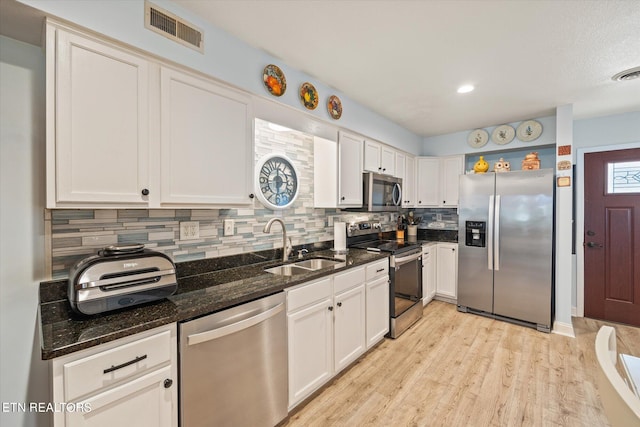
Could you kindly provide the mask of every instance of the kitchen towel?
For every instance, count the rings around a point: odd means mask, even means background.
[[[334,222],[334,250],[344,252],[346,249],[346,222]]]

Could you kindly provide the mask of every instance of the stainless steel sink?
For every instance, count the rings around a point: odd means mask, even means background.
[[[278,266],[266,269],[264,270],[269,273],[278,275],[289,276],[308,273],[317,270],[334,266],[345,262],[340,260],[333,260],[321,258],[314,258],[302,261],[291,264]]]
[[[308,273],[312,271],[311,269],[295,266],[297,265],[283,265],[264,270],[269,273],[286,276],[291,276],[295,275]]]
[[[294,263],[293,265],[301,267],[308,268],[312,270],[316,270],[333,266],[340,263],[345,262],[343,261],[332,260],[319,258],[313,258],[315,259],[310,259]]]

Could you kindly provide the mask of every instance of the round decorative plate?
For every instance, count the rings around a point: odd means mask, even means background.
[[[487,144],[489,137],[488,132],[483,129],[476,129],[469,134],[468,139],[468,145],[474,148],[480,148]]]
[[[329,97],[327,104],[327,108],[329,113],[332,118],[336,120],[340,119],[342,112],[342,106],[341,101],[335,94]]]
[[[515,131],[513,127],[509,125],[502,125],[495,128],[492,133],[492,141],[496,144],[500,145],[504,145],[510,143],[513,139],[515,135]]]
[[[523,122],[518,126],[516,131],[517,137],[520,141],[527,142],[532,141],[536,139],[541,135],[542,131],[542,127],[541,123],[535,120],[529,120]]]
[[[286,90],[286,79],[282,71],[277,65],[269,64],[264,68],[263,73],[263,82],[267,90],[273,95],[278,97],[284,94]]]
[[[264,206],[271,209],[283,209],[288,207],[294,202],[297,197],[299,188],[299,180],[297,170],[291,160],[283,154],[268,154],[260,159],[257,163],[255,172],[256,182],[256,194]]]
[[[306,108],[310,110],[314,110],[318,104],[318,94],[315,87],[309,82],[306,82],[301,85],[299,93],[301,101]]]

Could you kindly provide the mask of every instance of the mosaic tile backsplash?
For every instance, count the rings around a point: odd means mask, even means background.
[[[269,218],[276,216],[285,222],[288,236],[292,239],[293,246],[333,240],[333,221],[357,221],[369,219],[379,220],[388,227],[392,227],[396,216],[391,214],[348,213],[333,209],[317,209],[313,207],[313,137],[296,131],[277,131],[270,128],[267,122],[256,119],[255,132],[255,160],[271,152],[285,153],[296,164],[300,178],[300,191],[298,197],[291,208],[275,212],[265,208],[255,199],[253,208],[237,209],[168,209],[68,210],[50,210],[51,232],[51,278],[56,279],[68,277],[69,270],[78,260],[95,253],[101,248],[112,244],[133,242],[144,243],[147,247],[167,254],[176,262],[219,257],[282,247],[282,236],[277,225],[273,226],[271,235],[263,233],[263,228]],[[200,238],[195,240],[180,240],[180,221],[199,221]],[[224,219],[233,219],[235,223],[235,236],[223,237],[223,223]]]

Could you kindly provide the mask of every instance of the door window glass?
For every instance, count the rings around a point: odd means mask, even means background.
[[[640,161],[634,161],[630,162],[615,162],[607,164],[607,194],[633,193],[640,193]]]

